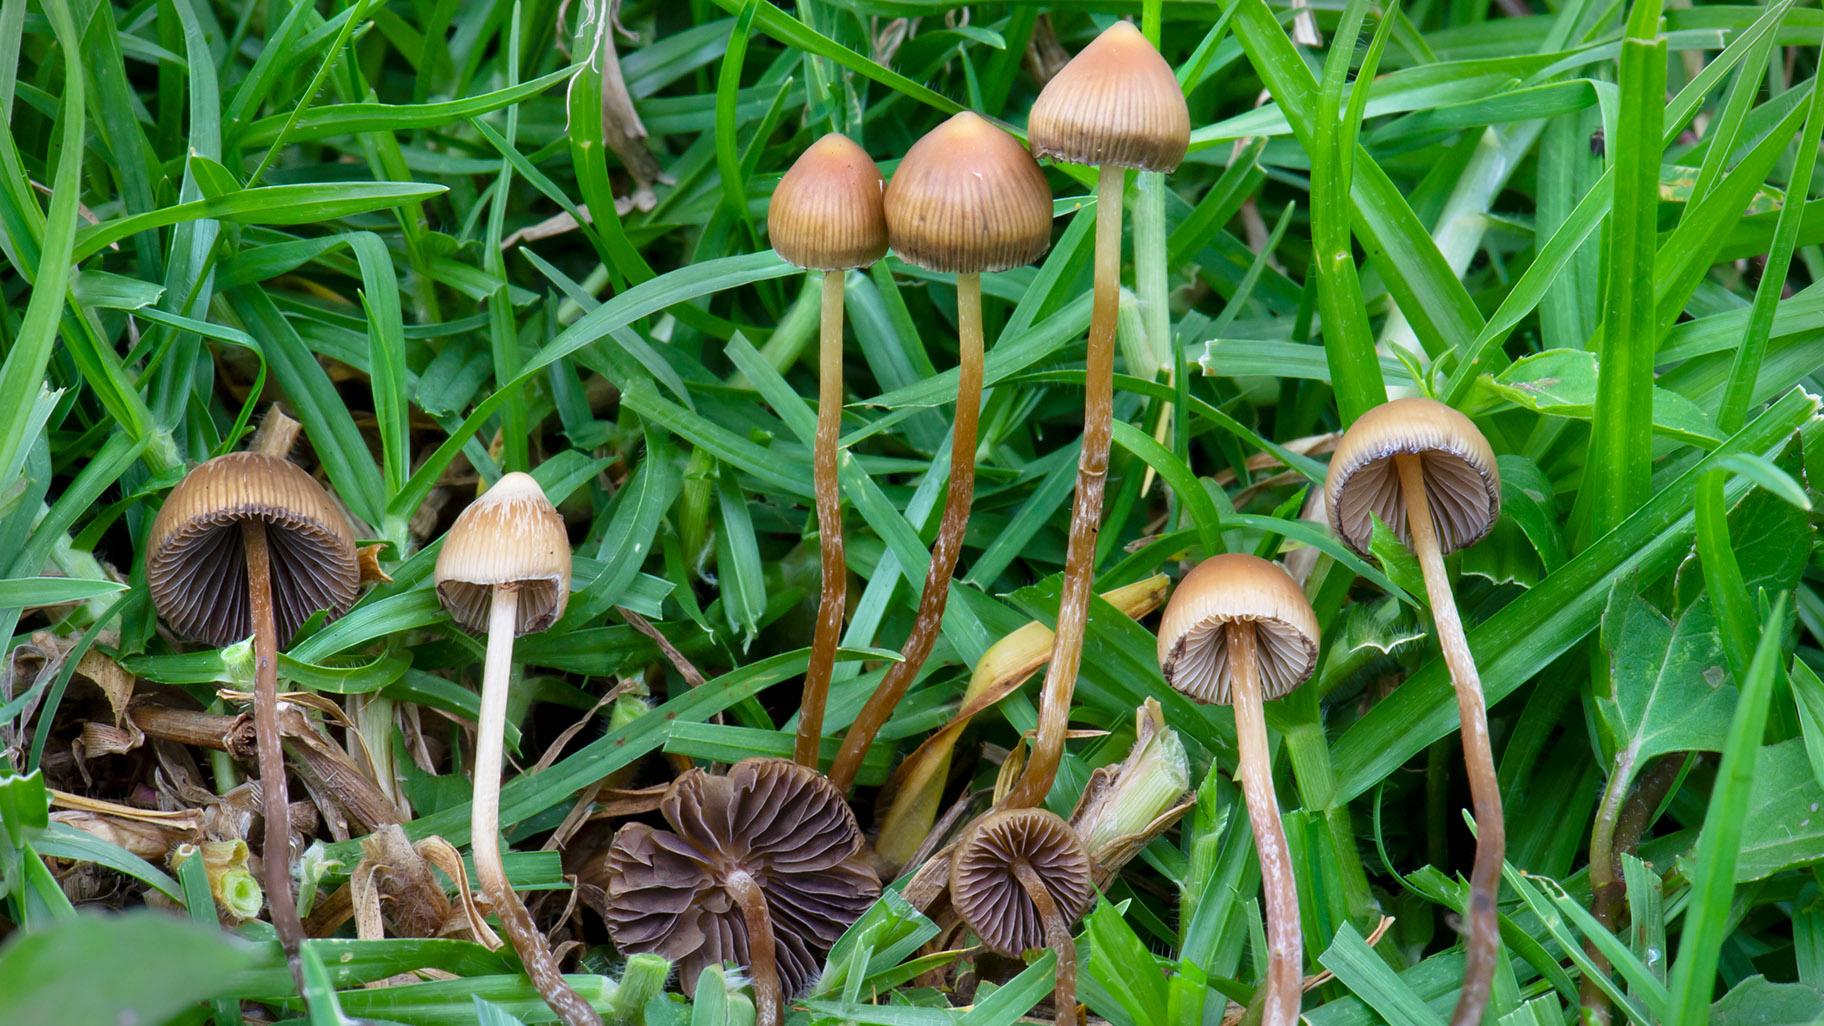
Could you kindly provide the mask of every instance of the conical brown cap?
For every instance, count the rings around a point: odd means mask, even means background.
[[[1300,587],[1278,564],[1247,554],[1226,554],[1208,558],[1184,577],[1168,602],[1158,632],[1158,658],[1166,679],[1175,689],[1199,701],[1227,705],[1232,701],[1233,671],[1230,667],[1226,632],[1232,624],[1247,623],[1256,628],[1257,677],[1265,700],[1277,699],[1302,683],[1315,668],[1319,647],[1319,630],[1313,609]]]
[[[332,618],[346,611],[356,599],[359,577],[353,529],[333,498],[301,468],[277,456],[246,452],[219,456],[196,467],[169,494],[150,530],[146,568],[148,585],[158,615],[177,633],[198,642],[222,647],[252,634],[245,552],[240,527],[242,521],[259,520],[267,524],[275,618],[281,648],[314,612],[327,609]]]
[[[839,133],[829,133],[806,150],[781,179],[770,200],[767,217],[768,234],[773,247],[786,260],[806,269],[841,270],[868,266],[878,260],[887,250],[887,235],[882,202],[884,181],[876,165],[858,145]]]
[[[1075,163],[1119,166],[1154,171],[1173,171],[1186,155],[1190,130],[1188,108],[1179,82],[1160,54],[1130,22],[1119,21],[1107,29],[1062,68],[1042,90],[1029,115],[1028,137],[1035,155]]]
[[[1050,189],[1033,157],[1010,135],[970,111],[954,115],[915,143],[899,164],[885,192],[885,213],[891,247],[906,261],[939,272],[972,273],[999,270],[1031,263],[1050,245],[1052,211]]]
[[[1389,401],[1365,413],[1349,428],[1332,456],[1325,489],[1330,522],[1338,537],[1358,552],[1366,554],[1372,535],[1372,516],[1379,516],[1402,540],[1410,540],[1401,481],[1392,457],[1400,453],[1419,456],[1430,510],[1440,548],[1445,554],[1474,543],[1487,533],[1500,516],[1500,482],[1496,459],[1488,441],[1467,417],[1450,407],[1429,398],[1415,397]]]
[[[988,946],[1009,956],[1046,945],[1044,926],[1037,908],[1012,869],[1021,860],[1032,867],[1064,917],[1073,922],[1086,910],[1092,897],[1091,864],[1073,827],[1048,810],[1027,808],[997,812],[983,819],[958,849],[951,863],[950,895],[954,909]]]
[[[514,471],[505,475],[459,515],[447,533],[435,564],[434,578],[439,598],[454,620],[470,631],[481,632],[487,629],[494,588],[505,586],[518,588],[517,635],[545,630],[563,613],[569,595],[572,553],[563,520],[532,476]]]

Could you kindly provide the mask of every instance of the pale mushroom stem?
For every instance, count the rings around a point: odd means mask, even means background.
[[[1057,1026],[1073,1026],[1077,1023],[1076,1008],[1076,951],[1069,925],[1044,882],[1033,867],[1024,858],[1015,860],[1012,869],[1029,899],[1034,903],[1045,929],[1048,945],[1057,957],[1054,997],[1054,1021]]]
[[[821,567],[821,594],[811,653],[804,682],[794,753],[795,761],[814,770],[820,768],[820,748],[827,697],[846,604],[846,568],[838,476],[838,453],[842,399],[842,349],[845,271],[826,271],[823,278],[819,372],[819,408],[814,450],[814,486],[819,532]]]
[[[1477,827],[1477,846],[1470,879],[1469,923],[1464,980],[1451,1021],[1452,1026],[1474,1026],[1481,1021],[1489,996],[1499,945],[1497,897],[1505,846],[1505,829],[1497,776],[1488,730],[1485,698],[1448,581],[1428,501],[1420,457],[1400,453],[1393,457],[1400,477],[1412,545],[1420,562],[1440,645],[1457,697],[1462,743]]]
[[[499,790],[502,777],[504,736],[514,640],[517,632],[518,592],[513,586],[493,587],[474,765],[474,793],[471,812],[471,847],[475,870],[483,891],[540,996],[567,1026],[603,1026],[599,1015],[565,980],[546,940],[511,887],[503,865],[499,845]]]
[[[1302,990],[1302,933],[1295,882],[1273,781],[1258,670],[1255,627],[1248,621],[1231,622],[1226,631],[1228,663],[1233,675],[1232,694],[1239,755],[1238,771],[1258,855],[1265,901],[1269,962],[1262,1026],[1293,1026],[1298,1020]]]
[[[265,888],[273,924],[301,992],[303,988],[299,950],[305,935],[292,892],[289,866],[290,834],[289,798],[278,722],[277,671],[277,632],[272,591],[271,561],[265,522],[250,518],[241,523],[248,578],[248,591],[255,660],[254,718],[264,834],[262,861]]]
[[[784,1001],[777,963],[776,941],[765,896],[758,884],[746,870],[736,870],[726,879],[725,889],[741,908],[748,935],[749,972],[753,980],[756,1008],[756,1026],[778,1026],[782,1018]]]
[[[915,621],[902,650],[900,661],[891,665],[846,734],[830,773],[831,782],[847,793],[873,741],[931,653],[939,635],[949,587],[963,542],[973,498],[978,425],[983,381],[984,346],[979,273],[958,274],[959,380],[952,443],[949,492],[932,551]]]
[[[1114,343],[1118,310],[1122,207],[1126,170],[1106,165],[1099,170],[1092,309],[1087,351],[1083,437],[1053,649],[1043,686],[1037,734],[1024,773],[1002,801],[1001,808],[1037,807],[1045,800],[1061,762],[1090,606],[1112,428]]]

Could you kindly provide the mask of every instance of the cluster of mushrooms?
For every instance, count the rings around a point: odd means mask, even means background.
[[[853,141],[831,134],[809,148],[778,184],[768,215],[770,241],[785,259],[824,274],[815,486],[824,584],[791,759],[749,759],[718,773],[692,768],[670,784],[658,808],[667,830],[634,821],[616,833],[603,869],[607,929],[623,954],[658,953],[678,964],[687,990],[703,968],[733,961],[752,975],[759,1024],[780,1023],[788,1000],[808,988],[836,939],[879,897],[883,885],[847,796],[868,749],[933,650],[970,511],[984,358],[979,275],[1035,261],[1050,244],[1052,196],[1033,155],[1098,167],[1093,307],[1088,340],[1084,433],[1056,631],[1031,752],[995,804],[911,872],[902,893],[1007,956],[1047,947],[1057,954],[1056,1022],[1076,1023],[1073,927],[1113,868],[1073,823],[1042,807],[1057,776],[1082,652],[1111,432],[1113,353],[1126,170],[1172,171],[1187,152],[1189,113],[1171,68],[1130,23],[1113,25],[1048,82],[1030,114],[1030,152],[1006,131],[967,111],[945,121],[905,153],[890,183]],[[838,451],[845,274],[879,260],[890,246],[904,261],[956,277],[960,359],[948,495],[913,626],[901,652],[855,719],[826,775],[819,759],[824,713],[846,600]],[[274,925],[294,968],[302,932],[291,889],[286,786],[278,734],[278,652],[311,616],[346,612],[360,585],[353,530],[337,501],[281,452],[255,450],[203,463],[172,491],[152,528],[146,574],[158,612],[175,632],[214,646],[252,636],[257,668],[254,710],[265,833],[264,877]],[[1468,418],[1429,398],[1389,401],[1350,425],[1331,462],[1324,499],[1333,531],[1365,556],[1377,519],[1416,551],[1442,651],[1456,688],[1479,837],[1468,902],[1468,963],[1454,1024],[1480,1022],[1497,950],[1496,896],[1505,837],[1481,689],[1450,589],[1442,556],[1480,539],[1499,515],[1500,485],[1493,453]],[[1158,660],[1169,684],[1195,700],[1233,706],[1241,784],[1262,874],[1269,954],[1261,1021],[1270,1026],[1296,1023],[1303,984],[1303,946],[1294,877],[1275,794],[1262,704],[1294,690],[1317,666],[1320,626],[1300,584],[1273,561],[1226,553],[1197,564],[1172,594],[1158,629]],[[485,896],[542,995],[565,1024],[600,1024],[599,1015],[565,983],[548,944],[509,885],[499,851],[499,787],[514,638],[550,627],[565,611],[572,555],[562,519],[531,476],[509,472],[459,515],[440,545],[434,577],[437,594],[455,623],[486,637],[471,824],[474,865]]]

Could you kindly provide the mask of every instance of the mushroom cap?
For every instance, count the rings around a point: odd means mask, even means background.
[[[434,579],[439,599],[456,622],[472,632],[487,631],[494,588],[506,586],[518,589],[516,635],[544,631],[562,615],[569,595],[572,553],[564,522],[535,480],[528,474],[513,472],[506,474],[462,512],[448,530],[435,565]]]
[[[1120,21],[1110,26],[1063,67],[1041,91],[1030,112],[1027,134],[1035,155],[1073,163],[1107,165],[1166,172],[1174,170],[1187,153],[1190,130],[1187,102],[1173,71],[1149,41],[1130,22]]]
[[[1033,868],[1065,918],[1073,923],[1086,909],[1092,897],[1091,863],[1074,829],[1060,817],[1042,808],[1002,810],[985,817],[959,846],[952,859],[950,882],[951,905],[990,949],[1010,955],[1047,945],[1044,923],[1012,867],[1021,860]]]
[[[1232,681],[1226,633],[1231,624],[1250,623],[1256,628],[1257,676],[1264,701],[1279,698],[1301,684],[1315,668],[1319,647],[1319,630],[1314,611],[1300,586],[1277,564],[1248,554],[1221,554],[1205,560],[1184,577],[1167,603],[1158,632],[1158,657],[1166,680],[1177,690],[1201,702],[1227,705],[1232,702]]]
[[[749,964],[747,921],[724,885],[736,871],[750,874],[765,896],[774,931],[781,984],[787,996],[802,993],[817,974],[830,946],[880,896],[881,882],[862,854],[861,829],[841,793],[821,774],[785,759],[742,760],[720,777],[696,768],[677,778],[659,807],[671,831],[634,823],[620,828],[606,857],[604,895],[605,922],[616,945],[623,953],[656,952],[679,964],[688,989],[703,967],[727,961]]]
[[[829,133],[805,150],[781,179],[770,200],[767,215],[768,236],[775,250],[787,261],[806,269],[841,270],[868,266],[880,259],[887,249],[887,232],[883,209],[884,180],[877,166],[861,147],[840,133]]]
[[[969,110],[957,113],[917,141],[903,157],[885,191],[884,208],[889,241],[894,251],[910,263],[939,272],[973,273],[1000,270],[1031,263],[1050,245],[1052,213],[1050,188],[1036,162],[1014,137]]]
[[[1356,552],[1367,554],[1372,532],[1372,516],[1377,515],[1403,540],[1410,540],[1401,481],[1392,456],[1412,453],[1420,458],[1432,518],[1441,551],[1446,554],[1476,542],[1492,528],[1500,511],[1500,483],[1496,458],[1487,440],[1469,418],[1445,404],[1428,398],[1414,397],[1389,401],[1365,413],[1348,429],[1332,456],[1326,487],[1326,502],[1333,531]]]
[[[299,466],[279,457],[249,451],[218,456],[194,468],[168,495],[150,530],[146,562],[148,587],[159,615],[177,634],[219,648],[252,634],[246,556],[239,525],[246,520],[266,523],[279,646],[286,646],[299,627],[317,610],[327,610],[332,618],[346,611],[356,600],[359,578],[353,527],[330,494]]]

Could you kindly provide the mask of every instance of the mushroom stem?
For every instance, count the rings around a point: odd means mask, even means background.
[[[805,677],[793,760],[812,769],[820,768],[820,747],[826,702],[846,603],[846,568],[838,477],[838,452],[842,398],[842,350],[845,272],[832,270],[823,275],[819,375],[819,409],[814,451],[814,483],[821,555],[821,596],[810,658]]]
[[[518,614],[518,589],[512,586],[493,587],[474,765],[474,793],[471,811],[471,848],[475,871],[483,891],[540,996],[567,1026],[603,1026],[595,1010],[566,983],[545,939],[511,887],[502,862],[499,846],[499,792],[503,769],[504,732]]]
[[[1048,944],[1057,957],[1054,997],[1054,1021],[1057,1026],[1073,1026],[1077,1023],[1075,994],[1076,990],[1076,964],[1074,940],[1069,925],[1044,882],[1033,867],[1023,857],[1014,861],[1012,869],[1029,899],[1034,903],[1045,929]]]
[[[1083,437],[1053,649],[1044,682],[1037,733],[1023,774],[1001,803],[1002,808],[1037,807],[1043,802],[1056,776],[1062,758],[1074,688],[1077,679],[1091,598],[1112,427],[1113,386],[1112,376],[1118,304],[1124,168],[1104,165],[1099,171],[1092,310],[1087,351]]]
[[[959,383],[952,442],[949,492],[933,547],[915,621],[902,650],[902,660],[891,665],[846,734],[830,773],[831,781],[846,794],[871,744],[936,644],[948,595],[948,589],[963,542],[973,497],[978,424],[982,389],[984,349],[981,310],[980,275],[966,272],[957,277],[959,344]]]
[[[248,593],[255,658],[254,717],[264,833],[262,864],[265,887],[273,924],[301,992],[303,988],[299,950],[305,933],[292,895],[289,865],[290,835],[289,799],[278,719],[277,676],[277,634],[272,587],[271,559],[265,522],[255,518],[242,521],[242,538],[248,573]]]
[[[1226,629],[1228,663],[1233,673],[1233,705],[1239,754],[1238,776],[1242,785],[1259,861],[1266,907],[1269,962],[1262,1026],[1292,1026],[1298,1021],[1302,989],[1302,933],[1295,882],[1273,782],[1256,657],[1257,631],[1251,623],[1239,620]]]
[[[1464,980],[1451,1021],[1453,1026],[1472,1026],[1480,1022],[1488,1000],[1499,944],[1497,897],[1505,846],[1505,831],[1498,781],[1487,725],[1485,697],[1452,594],[1432,520],[1420,458],[1408,453],[1393,456],[1400,479],[1413,548],[1420,562],[1441,649],[1456,692],[1465,762],[1468,773],[1478,835],[1470,882],[1469,923]]]
[[[741,909],[748,933],[749,971],[753,979],[756,1001],[756,1026],[778,1026],[783,1016],[783,996],[778,969],[775,938],[766,898],[755,879],[746,870],[737,870],[730,874],[724,885],[726,891]]]

